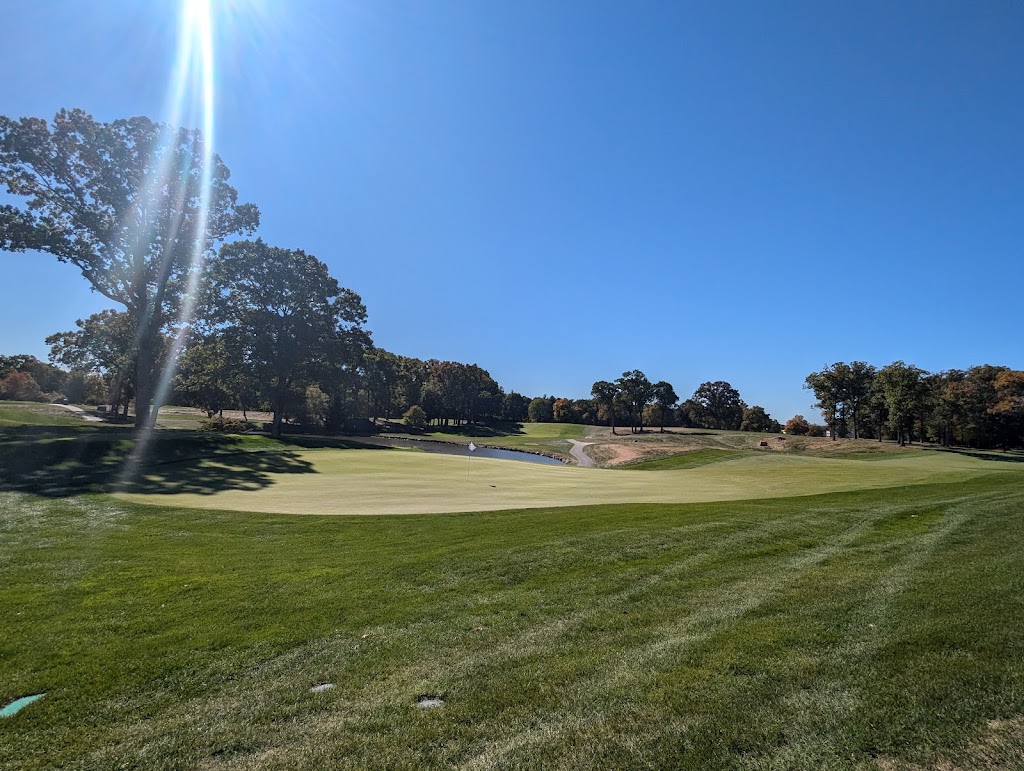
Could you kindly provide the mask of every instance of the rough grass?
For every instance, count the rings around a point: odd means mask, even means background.
[[[392,518],[292,517],[136,506],[104,497],[45,498],[22,493],[0,493],[0,701],[45,690],[48,696],[0,725],[0,768],[307,769],[347,767],[588,768],[800,768],[1021,767],[1024,700],[1024,488],[1016,471],[936,484],[786,499],[679,505],[625,505]],[[424,711],[414,704],[423,693],[441,695],[446,706]],[[312,695],[311,685],[335,683],[335,689]],[[650,474],[603,473],[617,477],[659,478]]]
[[[625,470],[657,470],[688,469],[736,458],[741,456],[738,451],[718,449],[703,449],[674,455],[662,458],[621,466]]]
[[[739,452],[758,452],[764,454],[806,455],[814,457],[845,458],[864,460],[896,458],[917,453],[922,449],[917,446],[899,447],[893,442],[879,442],[872,440],[833,440],[822,438],[798,437],[762,433],[681,428],[669,428],[662,432],[649,428],[641,435],[622,428],[614,436],[607,427],[591,426],[587,428],[588,454],[601,465],[610,466],[625,464],[631,465],[650,460],[658,460],[682,453],[690,453],[701,450],[721,450]],[[760,447],[761,440],[769,443],[767,447]]]

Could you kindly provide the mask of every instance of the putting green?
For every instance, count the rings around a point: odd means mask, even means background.
[[[1005,464],[938,452],[915,452],[880,462],[777,455],[752,455],[696,468],[647,472],[535,465],[529,463],[438,455],[399,450],[383,451],[316,449],[295,452],[303,471],[264,472],[258,484],[251,484],[251,456],[217,457],[180,465],[181,478],[212,472],[227,482],[205,491],[118,493],[122,499],[143,503],[252,512],[299,514],[359,515],[463,512],[613,503],[677,503],[785,497],[829,492],[964,480],[989,472],[1013,472]],[[235,476],[248,482],[235,488],[231,482]]]

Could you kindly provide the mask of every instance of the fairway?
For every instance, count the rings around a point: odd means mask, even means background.
[[[405,517],[301,517],[133,505],[104,496],[58,498],[0,492],[0,701],[45,692],[46,696],[0,724],[0,768],[317,769],[342,767],[818,769],[1019,768],[1024,760],[1024,577],[1021,473],[1009,471],[962,481],[784,499],[675,505],[638,504]],[[416,706],[426,696],[444,703],[431,711]]]
[[[161,464],[159,482],[146,487],[167,492],[123,493],[119,497],[135,502],[252,512],[347,515],[437,513],[621,503],[682,503],[784,497],[894,486],[966,480],[981,473],[1010,471],[1015,464],[985,461],[950,453],[914,452],[873,461],[765,454],[740,456],[694,468],[650,471],[541,466],[520,462],[438,455],[404,450],[381,451],[316,449],[294,451],[288,470],[262,472],[260,485],[231,485],[230,481],[203,488],[189,479],[248,480],[254,464],[262,464],[264,453],[239,454],[179,465]]]

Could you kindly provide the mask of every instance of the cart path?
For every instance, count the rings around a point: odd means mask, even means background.
[[[584,448],[593,442],[583,442],[573,439],[568,439],[573,444],[570,452],[571,456],[575,459],[581,467],[592,467],[594,464],[593,460],[584,453]]]
[[[103,422],[101,418],[88,414],[81,408],[73,405],[65,404],[54,404],[53,406],[60,407],[73,413],[77,416],[88,422]]]

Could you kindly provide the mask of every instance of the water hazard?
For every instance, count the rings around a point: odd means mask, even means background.
[[[396,437],[368,437],[359,439],[358,441],[379,446],[396,447],[413,447],[426,452],[452,455],[480,457],[494,459],[521,461],[551,465],[565,465],[559,459],[527,452],[478,446],[472,453],[466,445]]]

